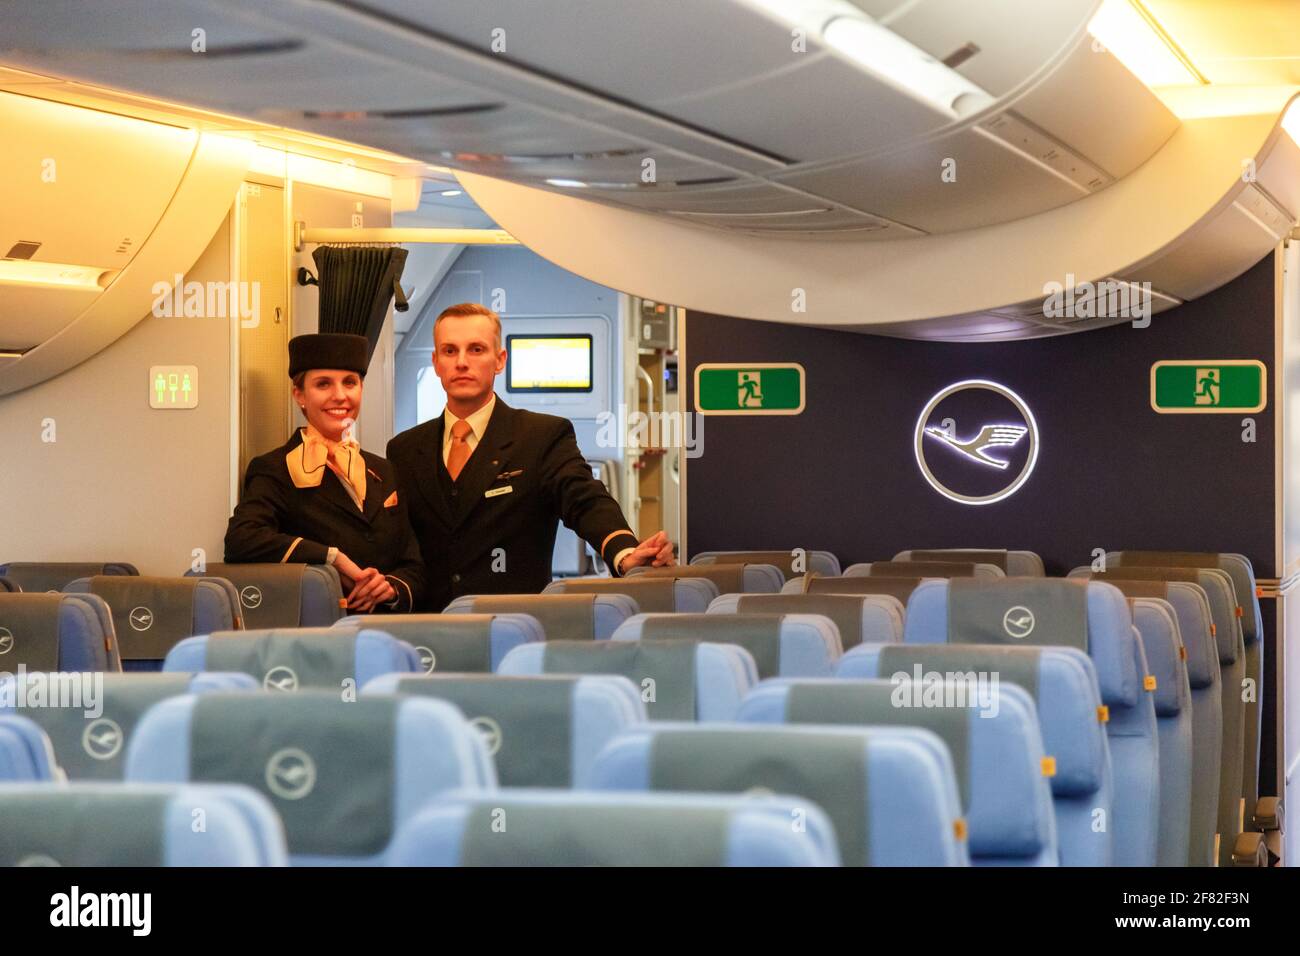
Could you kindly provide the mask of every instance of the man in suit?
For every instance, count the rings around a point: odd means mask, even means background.
[[[444,414],[398,435],[387,446],[387,456],[397,469],[399,487],[427,567],[424,610],[439,611],[462,594],[540,592],[550,581],[557,519],[562,521],[595,548],[616,576],[637,565],[673,565],[672,544],[663,530],[639,543],[616,501],[591,472],[577,444],[572,423],[566,419],[510,407],[494,395],[494,380],[506,365],[499,316],[481,305],[467,303],[446,308],[435,321],[433,366],[448,396]]]

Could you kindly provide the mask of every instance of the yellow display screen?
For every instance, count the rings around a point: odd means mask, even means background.
[[[591,335],[546,334],[529,336],[513,335],[507,337],[507,392],[590,392],[593,388],[593,341]]]

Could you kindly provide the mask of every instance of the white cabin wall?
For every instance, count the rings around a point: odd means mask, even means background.
[[[220,561],[230,504],[231,438],[231,320],[226,317],[161,317],[151,314],[111,345],[83,363],[47,382],[0,398],[0,550],[0,561],[130,561],[144,574],[177,575],[191,567],[193,549],[203,548],[209,561]],[[150,365],[197,365],[199,405],[189,410],[151,410],[148,377]],[[230,281],[230,218],[226,218],[186,277],[186,282]],[[46,441],[47,422],[52,423],[54,441]]]

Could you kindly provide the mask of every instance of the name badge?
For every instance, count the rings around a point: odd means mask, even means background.
[[[503,487],[492,489],[485,492],[484,497],[489,498],[511,493],[513,492],[513,487],[509,485]]]

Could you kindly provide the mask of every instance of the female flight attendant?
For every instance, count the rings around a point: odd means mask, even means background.
[[[362,451],[350,432],[361,411],[362,383],[368,364],[368,341],[360,335],[314,334],[294,337],[289,344],[289,368],[294,397],[309,422],[283,446],[252,459],[247,470],[242,496],[229,522],[225,543],[225,561],[331,564],[339,571],[350,612],[409,612],[423,594],[423,569],[420,549],[408,521],[405,502],[399,502],[394,470],[386,459]]]

